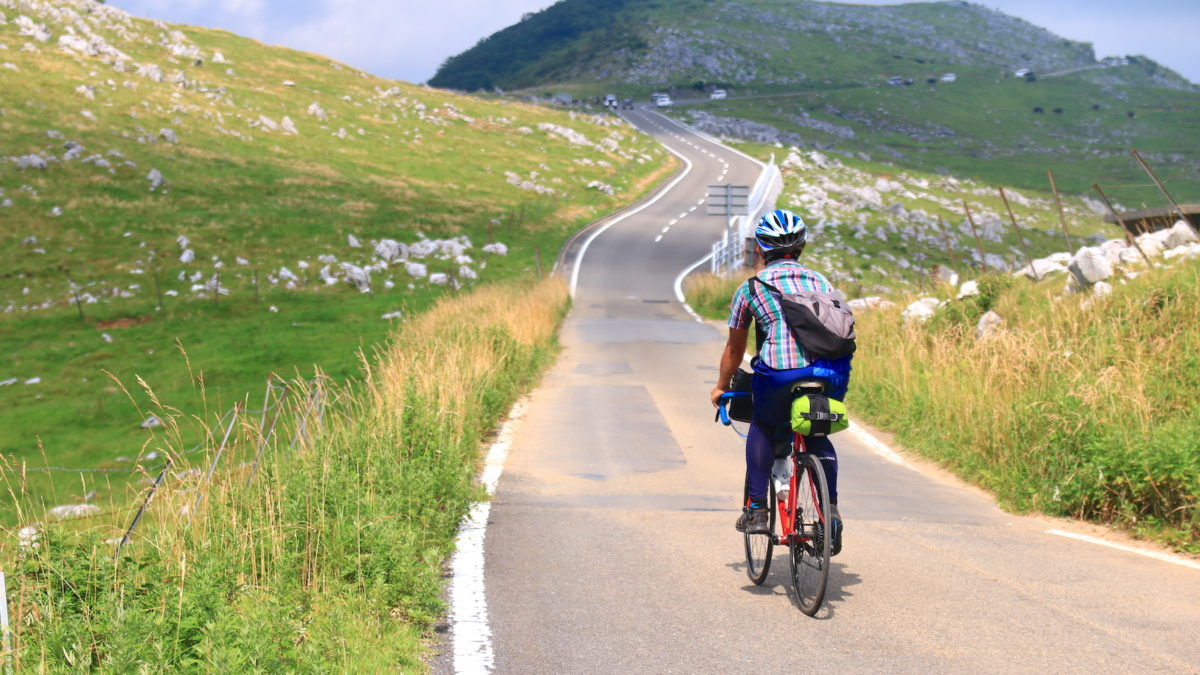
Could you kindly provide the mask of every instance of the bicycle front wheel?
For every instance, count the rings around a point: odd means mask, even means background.
[[[766,534],[757,534],[743,533],[748,577],[755,585],[760,585],[765,581],[770,567],[775,539],[776,503],[776,491],[772,480],[768,501],[770,533]]]
[[[794,534],[789,538],[789,552],[792,584],[800,610],[811,617],[817,612],[824,599],[829,574],[831,539],[825,514],[829,500],[827,483],[819,459],[813,455],[805,453],[797,456],[797,466],[795,491],[796,511]]]

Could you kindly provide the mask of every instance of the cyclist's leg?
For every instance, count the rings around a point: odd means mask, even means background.
[[[835,449],[829,438],[824,436],[805,436],[805,443],[808,451],[819,458],[825,474],[831,503],[838,504],[837,490],[838,463]]]
[[[754,501],[765,506],[768,494],[768,483],[770,479],[770,472],[774,461],[773,444],[769,430],[756,422],[751,422],[746,441],[746,472],[749,496]]]
[[[837,555],[841,550],[844,525],[837,507],[838,500],[837,493],[837,482],[838,466],[835,448],[828,437],[819,437],[807,436],[804,441],[809,453],[819,458],[826,480],[831,505],[827,510],[827,514],[833,535],[832,540],[831,555]]]

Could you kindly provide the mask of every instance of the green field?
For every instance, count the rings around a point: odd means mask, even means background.
[[[162,401],[208,423],[238,400],[257,408],[268,375],[310,375],[316,366],[339,381],[352,376],[395,327],[453,289],[536,273],[547,272],[562,241],[582,225],[638,196],[671,168],[667,154],[618,119],[474,98],[376,78],[318,56],[268,46],[221,31],[160,26],[99,9],[86,20],[97,36],[129,57],[85,56],[57,46],[63,28],[47,15],[33,17],[53,34],[45,44],[19,33],[14,21],[0,26],[0,60],[13,66],[0,69],[0,200],[12,200],[0,209],[0,382],[16,381],[0,388],[0,451],[12,466],[131,468],[151,435],[139,427],[151,405],[139,377]],[[29,474],[28,487],[48,504],[76,501],[126,474]],[[412,247],[407,255],[382,262],[373,247],[386,239]],[[344,263],[371,270],[369,288],[349,282]],[[46,168],[22,168],[15,158],[38,154]],[[203,436],[198,422],[183,429],[186,444]],[[157,64],[165,81],[135,71]],[[165,183],[152,190],[151,169],[165,176]],[[504,244],[504,254],[483,251],[490,241]],[[406,262],[426,267],[414,277]]]

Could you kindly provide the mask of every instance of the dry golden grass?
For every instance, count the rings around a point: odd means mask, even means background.
[[[927,325],[907,324],[899,317],[904,301],[889,309],[859,313],[859,342],[850,397],[852,406],[878,425],[898,432],[902,442],[996,492],[1004,502],[1015,507],[1111,522],[1184,547],[1195,547],[1200,539],[1200,420],[1195,403],[1200,347],[1200,265],[1148,272],[1104,298],[1059,297],[1058,287],[1018,285],[997,293],[992,309],[1007,320],[1003,329],[989,338],[976,340],[972,310],[948,319],[975,301],[957,302]]]

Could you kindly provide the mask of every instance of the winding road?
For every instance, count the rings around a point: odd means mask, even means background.
[[[725,332],[690,315],[673,293],[677,277],[703,257],[724,226],[724,218],[704,216],[703,197],[710,182],[754,183],[760,165],[649,110],[637,109],[625,116],[685,160],[683,170],[641,208],[602,224],[575,242],[565,271],[575,280],[574,308],[562,331],[563,355],[525,407],[488,519],[484,559],[489,661],[454,660],[451,649],[433,667],[438,672],[481,672],[492,662],[499,673],[871,672],[1200,671],[1200,565],[1184,558],[1156,558],[1066,535],[1082,535],[1120,543],[1121,538],[1079,523],[1005,514],[990,497],[914,460],[905,460],[859,430],[836,437],[841,465],[841,511],[846,520],[845,551],[834,559],[826,605],[815,619],[799,613],[789,593],[786,558],[778,547],[770,576],[762,587],[751,585],[745,575],[740,533],[735,532],[744,463],[741,439],[715,424],[708,399]]]

